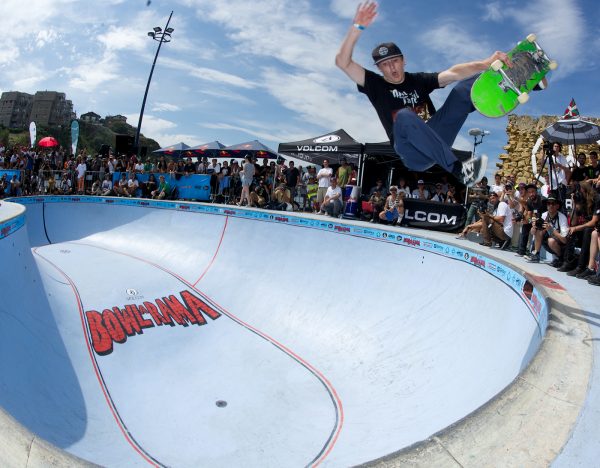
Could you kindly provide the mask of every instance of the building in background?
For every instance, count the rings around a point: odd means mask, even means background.
[[[30,116],[33,104],[34,96],[30,94],[16,91],[11,91],[9,92],[3,92],[0,98],[0,125],[10,129],[23,128],[27,128],[30,121]]]
[[[81,115],[80,118],[81,121],[89,123],[101,123],[101,116],[97,114],[94,112],[88,112]]]
[[[28,120],[36,122],[36,124],[48,126],[69,125],[71,121],[77,117],[73,110],[73,105],[72,101],[66,99],[65,93],[50,91],[38,91],[34,96],[33,103],[30,115]]]
[[[76,118],[72,101],[66,99],[65,93],[50,91],[38,91],[33,95],[26,93],[14,91],[3,92],[0,98],[0,124],[7,128],[16,129],[23,129],[28,128],[30,122],[33,121],[40,125],[48,126],[69,125],[71,121]]]

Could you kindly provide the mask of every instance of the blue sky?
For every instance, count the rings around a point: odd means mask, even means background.
[[[78,115],[90,111],[105,115],[123,114],[135,126],[157,43],[146,35],[155,26],[164,27],[170,11],[174,10],[171,26],[175,29],[172,42],[162,47],[147,102],[142,132],[164,146],[182,141],[192,145],[216,140],[230,145],[257,138],[275,150],[280,142],[304,139],[342,127],[359,142],[375,142],[387,139],[366,97],[357,93],[354,86],[334,64],[334,57],[354,14],[358,0],[151,0],[105,0],[101,2],[77,0],[3,0],[0,7],[5,32],[0,57],[0,91],[18,90],[32,93],[42,89],[62,91],[73,101]],[[456,63],[485,58],[496,50],[507,50],[532,31],[551,57],[560,62],[547,90],[536,95],[516,112],[535,116],[561,114],[573,96],[583,116],[600,116],[597,86],[600,76],[600,36],[597,0],[531,0],[525,4],[515,1],[430,0],[422,2],[382,0],[377,21],[363,33],[355,52],[355,61],[371,69],[370,50],[381,41],[395,41],[404,51],[408,71],[440,71]],[[489,119],[475,113],[467,121],[454,146],[470,150],[472,142],[466,130],[477,126],[492,132],[477,150],[492,157],[491,170],[506,141],[506,118]],[[438,107],[446,97],[448,89],[436,91],[432,97]]]

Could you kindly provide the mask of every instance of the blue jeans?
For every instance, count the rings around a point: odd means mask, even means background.
[[[457,159],[452,151],[451,146],[469,114],[475,110],[470,99],[470,91],[473,83],[478,75],[458,82],[447,98],[444,104],[433,116],[428,122],[424,121],[410,109],[406,108],[401,110],[397,113],[393,128],[394,136],[394,148],[405,166],[409,169],[415,171],[424,171],[437,164],[448,172],[452,172]]]

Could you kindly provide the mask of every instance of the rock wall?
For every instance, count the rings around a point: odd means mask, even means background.
[[[513,173],[516,177],[517,181],[527,182],[533,180],[533,173],[531,165],[531,152],[542,131],[556,121],[560,119],[560,116],[542,116],[537,118],[528,116],[510,115],[508,119],[507,131],[508,141],[504,148],[506,152],[499,156],[500,161],[497,165],[499,173],[503,176]],[[577,152],[583,151],[587,154],[591,150],[599,151],[598,144],[577,146]],[[582,117],[582,119],[600,125],[600,118]],[[563,154],[568,155],[568,150],[565,146]]]

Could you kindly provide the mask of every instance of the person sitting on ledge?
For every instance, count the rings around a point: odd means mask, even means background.
[[[558,261],[562,262],[568,235],[569,229],[568,221],[565,215],[559,211],[560,207],[560,202],[553,193],[547,199],[547,211],[542,214],[540,219],[532,226],[531,231],[535,239],[534,248],[530,255],[523,257],[528,261],[534,263],[539,263],[540,259],[540,251],[542,246],[557,257]]]
[[[512,213],[507,203],[499,200],[500,193],[491,192],[490,197],[490,203],[494,206],[492,214],[479,212],[482,219],[481,232],[483,236],[483,240],[482,245],[492,247],[492,240],[496,240],[500,243],[499,247],[503,250],[509,249],[513,232]]]

